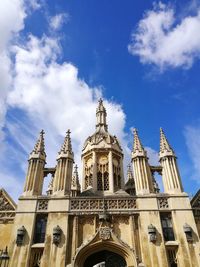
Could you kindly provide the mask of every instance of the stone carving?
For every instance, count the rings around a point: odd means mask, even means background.
[[[13,212],[0,212],[0,219],[3,218],[14,218],[15,217],[15,213]]]
[[[108,227],[102,227],[101,229],[100,227],[99,234],[100,239],[105,240],[109,240],[111,237],[111,232],[112,230]]]
[[[47,210],[48,208],[48,200],[46,200],[42,199],[44,200],[39,200],[38,203],[38,210]]]
[[[158,198],[158,205],[160,209],[168,209],[169,207],[168,198]]]
[[[3,194],[2,190],[0,190],[0,211],[3,211],[14,210],[13,206],[12,206]]]
[[[92,210],[96,211],[101,210],[104,208],[105,208],[108,210],[123,210],[136,209],[136,199],[133,198],[131,199],[107,199],[103,201],[100,199],[84,199],[86,200],[78,199],[72,199],[71,202],[71,210]]]

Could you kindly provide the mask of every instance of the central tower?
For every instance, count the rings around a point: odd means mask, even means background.
[[[110,194],[124,188],[123,161],[123,154],[122,149],[118,141],[116,136],[109,135],[106,119],[107,114],[102,99],[100,99],[96,111],[96,129],[95,133],[87,138],[84,144],[82,152],[83,174],[83,190],[91,189],[95,192],[107,194]]]

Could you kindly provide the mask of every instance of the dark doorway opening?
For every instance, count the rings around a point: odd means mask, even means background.
[[[87,258],[84,264],[84,267],[127,267],[126,262],[123,257],[113,252],[105,250],[104,250],[93,254]]]

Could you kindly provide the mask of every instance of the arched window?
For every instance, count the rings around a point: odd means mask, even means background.
[[[89,176],[89,186],[93,186],[93,177],[91,173]]]
[[[97,189],[100,191],[108,191],[109,189],[109,176],[108,172],[103,172],[105,173],[99,172],[97,174]]]
[[[89,184],[89,177],[87,176],[85,176],[85,188],[88,188]]]
[[[118,175],[118,188],[121,188],[121,177],[122,176]]]
[[[109,189],[109,176],[108,172],[106,172],[103,174],[104,178],[104,191],[108,191]]]
[[[104,190],[103,189],[103,183],[102,178],[103,180],[102,175],[102,174],[103,173],[99,172],[97,174],[97,189],[100,191]]]
[[[38,214],[36,218],[35,230],[34,235],[34,243],[44,243],[45,239],[46,229],[47,219],[47,215],[45,214]]]

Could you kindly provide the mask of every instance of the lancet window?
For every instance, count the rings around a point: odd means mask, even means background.
[[[113,168],[114,184],[115,190],[120,189],[121,187],[121,169],[117,160],[113,160]]]
[[[105,191],[109,190],[109,178],[108,167],[108,163],[104,163],[106,164],[97,164],[98,171],[97,176],[97,189],[100,191]]]
[[[46,230],[47,218],[47,214],[38,214],[36,218],[35,230],[34,235],[34,243],[44,243],[45,239]]]

